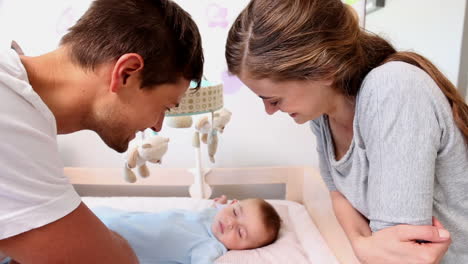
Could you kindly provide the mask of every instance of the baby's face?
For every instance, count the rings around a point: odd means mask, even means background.
[[[229,250],[240,250],[256,248],[262,246],[268,239],[267,231],[262,221],[262,215],[259,204],[254,200],[242,200],[244,201],[232,203],[220,210],[215,217],[211,227],[212,231],[218,240]]]

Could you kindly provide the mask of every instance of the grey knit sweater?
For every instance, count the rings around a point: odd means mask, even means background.
[[[371,230],[375,231],[398,224],[431,225],[432,216],[436,216],[450,232],[453,241],[442,263],[468,263],[468,148],[464,141],[462,134],[454,122],[451,107],[441,90],[428,74],[419,68],[403,62],[389,62],[371,71],[366,77],[357,98],[353,128],[354,134],[350,148],[343,158],[336,160],[327,115],[310,122],[312,130],[316,136],[321,174],[329,189],[340,191],[360,213],[369,219]]]

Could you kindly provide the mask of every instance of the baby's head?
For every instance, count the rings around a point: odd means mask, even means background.
[[[265,246],[275,241],[278,235],[281,223],[281,219],[275,209],[268,203],[261,199],[248,199],[240,201],[234,201],[219,211],[215,217],[211,227],[212,231],[218,240],[229,250],[238,250],[251,249]]]

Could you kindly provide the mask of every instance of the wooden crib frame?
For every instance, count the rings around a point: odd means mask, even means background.
[[[286,188],[285,199],[303,204],[332,251],[336,256],[340,263],[347,264],[359,263],[343,230],[337,221],[332,208],[329,193],[317,170],[309,167],[266,167],[264,168],[213,168],[206,176],[206,181],[209,185],[270,184],[285,184]],[[150,187],[155,186],[190,186],[194,181],[193,174],[186,169],[166,168],[150,168],[151,177],[132,183],[128,183],[123,180],[121,168],[65,168],[65,174],[74,186],[79,186],[82,195],[86,196],[86,186],[106,185],[118,187],[120,191],[129,190],[138,186]]]

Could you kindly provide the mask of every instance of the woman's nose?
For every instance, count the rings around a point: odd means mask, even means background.
[[[272,115],[278,111],[279,109],[279,107],[275,105],[270,105],[272,104],[268,102],[264,102],[265,110],[267,114]]]

